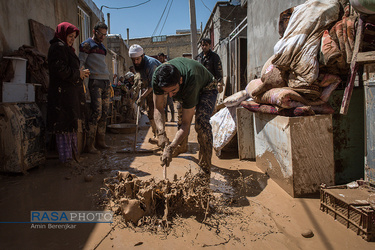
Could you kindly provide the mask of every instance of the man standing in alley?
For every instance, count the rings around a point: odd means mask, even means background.
[[[154,115],[158,133],[158,142],[160,145],[165,144],[164,150],[161,158],[162,164],[168,166],[172,159],[174,149],[188,136],[193,117],[195,113],[195,128],[199,145],[199,160],[198,164],[201,168],[204,177],[209,178],[211,171],[211,163],[213,144],[212,128],[209,121],[215,107],[217,95],[218,94],[216,81],[211,73],[201,64],[194,60],[185,58],[175,58],[160,66],[156,69],[153,78],[152,83],[154,94],[155,113]],[[165,132],[164,109],[164,94],[168,94],[181,103],[182,107],[182,111],[181,124],[172,142],[168,144],[168,139]]]
[[[154,107],[151,82],[154,71],[161,63],[156,59],[152,57],[146,56],[143,49],[139,44],[135,44],[129,47],[129,56],[132,60],[135,68],[135,71],[140,74],[142,84],[142,88],[146,89],[141,93],[141,98],[137,100],[137,105],[141,105],[142,101],[146,100],[148,108],[147,114],[148,116],[154,137],[149,139],[149,143],[157,143],[156,132],[156,127],[154,119]]]
[[[220,94],[223,90],[223,84],[222,80],[223,76],[222,65],[219,55],[211,50],[211,39],[207,38],[203,38],[200,42],[201,48],[202,46],[202,51],[201,53],[197,55],[196,60],[207,68],[210,72],[215,78],[218,83],[218,91]]]
[[[99,152],[96,148],[104,149],[108,147],[105,142],[106,125],[109,107],[110,89],[109,72],[105,60],[107,51],[103,43],[107,33],[108,26],[102,22],[98,22],[93,29],[93,36],[80,44],[79,58],[82,66],[90,70],[90,75],[88,85],[91,101],[90,110],[91,108],[91,114],[89,120],[89,131],[87,137],[86,149],[88,153],[98,154]],[[96,142],[96,147],[95,146],[95,140]]]

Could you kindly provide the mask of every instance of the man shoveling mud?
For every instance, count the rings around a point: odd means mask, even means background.
[[[154,71],[161,63],[157,59],[147,56],[144,52],[142,47],[137,44],[133,44],[129,49],[129,56],[132,60],[134,65],[135,70],[140,73],[142,85],[145,90],[141,95],[141,96],[137,101],[137,106],[141,105],[142,101],[145,100],[147,101],[148,110],[147,114],[152,128],[152,132],[154,133],[154,138],[150,138],[149,142],[156,143],[156,128],[153,116],[154,110],[153,98],[150,94],[152,91],[151,82]]]
[[[160,66],[155,70],[152,81],[154,96],[154,117],[158,133],[158,145],[165,148],[161,158],[162,166],[168,166],[172,159],[172,155],[177,146],[186,139],[186,143],[193,117],[195,113],[195,126],[199,147],[199,160],[198,164],[207,177],[210,177],[213,142],[212,128],[209,121],[215,107],[216,99],[218,93],[217,89],[217,85],[212,74],[201,64],[196,61],[185,58],[175,58]],[[181,122],[178,127],[178,130],[172,142],[168,145],[168,139],[165,131],[164,94],[167,94],[176,100],[181,102],[182,108],[182,115]]]

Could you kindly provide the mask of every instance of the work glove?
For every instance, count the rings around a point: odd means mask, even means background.
[[[163,148],[161,149],[165,148],[165,146],[169,144],[169,140],[168,137],[167,137],[165,132],[164,132],[160,134],[159,133],[157,138],[158,140],[157,145],[159,146],[157,147]]]
[[[169,165],[172,160],[172,153],[174,149],[174,148],[169,145],[165,147],[162,154],[161,159],[161,166],[164,166],[169,167]]]

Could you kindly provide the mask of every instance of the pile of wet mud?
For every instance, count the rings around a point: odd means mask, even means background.
[[[173,217],[180,216],[187,216],[193,213],[207,214],[210,206],[215,199],[209,186],[209,180],[200,174],[194,175],[188,171],[183,178],[178,179],[175,177],[173,181],[167,180],[157,180],[153,178],[146,180],[140,180],[137,176],[126,171],[118,171],[115,177],[109,177],[103,180],[106,187],[104,189],[107,199],[107,206],[116,214],[122,216],[123,220],[127,223],[138,226],[154,224],[155,225],[168,225]]]

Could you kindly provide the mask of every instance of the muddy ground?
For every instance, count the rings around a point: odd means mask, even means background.
[[[0,222],[24,222],[22,223],[0,223],[0,249],[158,249],[190,249],[205,248],[232,249],[375,249],[375,242],[369,243],[319,209],[320,202],[319,197],[293,199],[271,179],[259,170],[254,161],[239,161],[235,154],[229,154],[221,160],[214,155],[210,187],[216,197],[221,199],[220,205],[213,211],[207,214],[203,211],[199,213],[181,213],[170,219],[171,223],[167,228],[160,226],[149,226],[135,227],[123,222],[120,216],[116,216],[113,224],[75,224],[75,228],[69,229],[33,228],[30,223],[30,211],[90,211],[107,209],[104,194],[101,190],[104,186],[103,179],[114,176],[117,170],[130,172],[143,181],[153,178],[160,181],[163,176],[158,154],[131,154],[117,153],[123,149],[131,149],[132,134],[108,134],[107,143],[113,148],[102,151],[101,155],[82,155],[83,161],[79,170],[60,166],[56,158],[48,159],[46,165],[29,170],[27,175],[0,175]],[[193,127],[189,139],[189,151],[173,160],[167,172],[169,179],[183,177],[188,170],[196,174],[198,170],[197,161],[198,145]],[[148,139],[152,133],[144,121],[148,119],[143,116],[139,132],[137,148],[154,149],[155,145],[149,144]],[[172,135],[176,130],[176,123],[167,123],[167,134]],[[309,230],[313,233],[307,238],[300,235]],[[88,174],[93,177],[91,181],[84,181]]]

